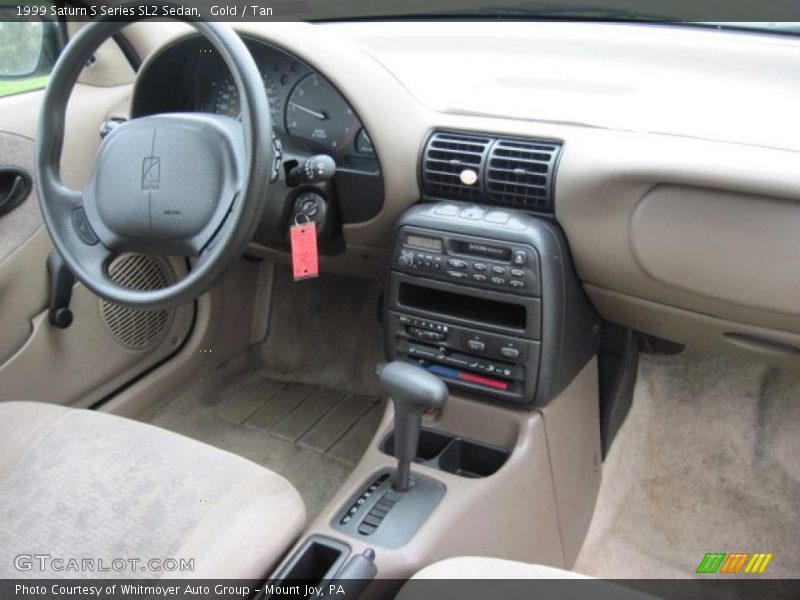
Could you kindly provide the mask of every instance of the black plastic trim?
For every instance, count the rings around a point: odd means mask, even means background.
[[[9,213],[21,205],[30,195],[33,188],[33,184],[31,176],[26,170],[21,167],[15,166],[4,166],[0,165],[0,217]],[[8,189],[5,189],[2,181],[8,179]]]
[[[530,246],[536,250],[540,258],[541,300],[540,353],[538,375],[534,393],[529,392],[533,386],[526,384],[526,397],[518,399],[518,403],[528,406],[544,406],[568,385],[597,351],[600,339],[601,321],[586,295],[574,269],[566,238],[556,222],[519,211],[481,207],[486,211],[501,210],[512,214],[511,226],[489,222],[481,219],[436,214],[442,204],[421,204],[411,208],[402,215],[396,226],[393,245],[393,258],[398,256],[402,241],[401,234],[404,227],[423,228],[440,235],[454,234],[484,238],[514,244]],[[396,293],[398,279],[416,281],[428,286],[437,286],[437,282],[423,275],[411,275],[394,269],[387,279],[388,300],[385,310],[404,312],[404,307],[399,305]],[[488,292],[454,280],[448,287],[463,289],[465,293],[482,294]],[[387,326],[386,335],[391,360],[396,357],[395,333]],[[485,331],[504,332],[480,323],[465,323],[462,319],[454,323]],[[476,205],[450,201],[462,211]],[[438,314],[432,319],[453,322],[446,315]],[[518,332],[516,338],[534,339]],[[455,386],[473,390],[466,383]],[[508,400],[498,393],[496,400]],[[393,268],[399,268],[393,260]],[[484,396],[493,393],[487,390]]]
[[[138,72],[143,62],[141,57],[136,51],[134,47],[121,31],[112,36],[112,38],[116,43],[130,65],[134,72]]]
[[[274,578],[269,580],[273,588],[280,588],[281,583],[287,581],[297,582],[303,580],[304,584],[316,586],[331,581],[343,566],[351,552],[350,546],[340,541],[324,536],[316,534],[307,537],[280,569]],[[262,593],[255,595],[256,600],[265,600],[276,597],[285,598],[284,593],[268,594],[269,586],[264,585]],[[332,556],[319,556],[320,552],[330,552]],[[298,594],[288,597],[305,597]]]
[[[421,430],[415,463],[467,478],[484,478],[492,475],[501,469],[510,455],[510,451],[504,448],[438,430],[423,427]],[[392,431],[384,440],[380,447],[381,452],[394,457],[394,435]]]
[[[605,458],[618,431],[627,416],[632,405],[635,385],[637,377],[639,357],[639,334],[633,330],[607,321],[603,326],[600,350],[598,355],[600,418],[601,441],[603,458]]]

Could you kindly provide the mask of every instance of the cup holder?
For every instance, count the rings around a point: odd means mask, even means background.
[[[509,453],[506,449],[431,429],[422,428],[415,462],[460,476],[470,478],[481,478],[490,476],[499,470],[508,458]],[[394,457],[394,433],[390,433],[381,446],[381,452]]]
[[[451,442],[439,458],[439,467],[444,471],[471,478],[480,478],[489,476],[496,472],[506,461],[508,454],[505,450],[457,438]]]
[[[454,437],[450,435],[422,428],[420,435],[415,462],[420,463],[433,460],[445,451],[447,446],[453,441]],[[394,456],[394,435],[392,432],[387,438],[384,443],[382,451],[387,454]]]

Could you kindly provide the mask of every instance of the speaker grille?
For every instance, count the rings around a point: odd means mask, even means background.
[[[167,332],[173,315],[173,310],[142,310],[125,307],[102,299],[100,305],[101,314],[112,335],[119,344],[133,350],[142,350],[154,347],[163,339]],[[160,258],[139,254],[123,254],[110,263],[108,271],[110,278],[116,283],[124,287],[137,290],[150,290],[163,288],[173,283],[174,277],[168,265]]]

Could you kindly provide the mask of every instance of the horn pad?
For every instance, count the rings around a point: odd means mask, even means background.
[[[209,115],[179,114],[149,117],[128,122],[114,129],[104,141],[99,154],[92,180],[84,198],[85,210],[92,225],[105,246],[113,249],[198,254],[214,233],[227,212],[239,188],[238,156],[242,155],[241,128],[234,119]]]

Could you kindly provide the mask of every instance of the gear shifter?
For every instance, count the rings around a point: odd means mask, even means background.
[[[442,380],[420,367],[398,361],[379,365],[376,370],[382,388],[388,393],[394,404],[395,414],[394,453],[398,463],[393,488],[398,492],[405,492],[410,488],[410,466],[416,455],[421,427],[422,416],[425,411],[432,408],[441,408],[447,400],[448,389]]]

